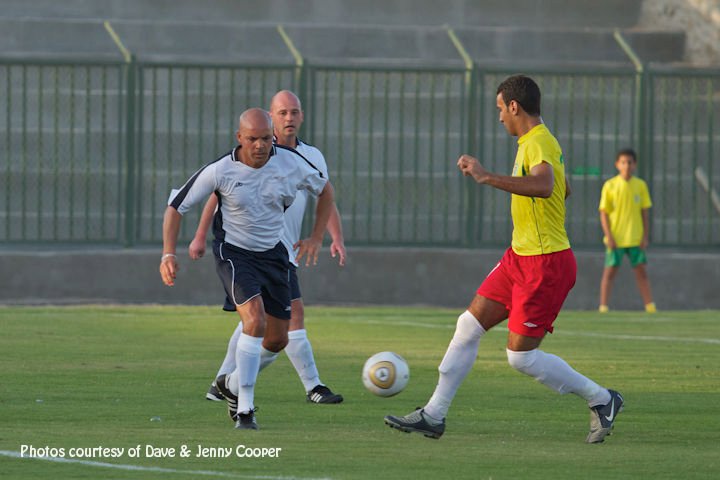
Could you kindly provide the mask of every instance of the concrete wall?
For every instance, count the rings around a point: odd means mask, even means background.
[[[639,16],[642,0],[507,0],[447,0],[440,2],[436,0],[304,0],[66,0],[59,2],[52,0],[3,0],[2,16],[18,18],[30,17],[75,18],[119,20],[138,20],[216,22],[242,21],[251,22],[381,24],[406,25],[525,25],[550,24],[573,25],[577,27],[593,27],[597,26],[626,27],[634,25]]]
[[[0,304],[134,303],[187,304],[221,304],[224,296],[214,270],[214,261],[210,256],[193,263],[182,252],[179,258],[181,269],[175,288],[163,286],[158,273],[160,250],[156,249],[6,251],[0,251]],[[338,268],[325,250],[318,267],[301,269],[301,282],[306,304],[430,305],[463,308],[473,296],[476,288],[503,253],[499,250],[449,250],[390,248],[355,248],[350,250],[347,267]],[[649,272],[658,308],[667,310],[720,308],[720,297],[717,286],[720,279],[720,253],[682,253],[651,250]],[[578,280],[566,303],[566,309],[596,309],[603,252],[576,252],[578,260]],[[642,310],[642,305],[630,268],[625,265],[617,279],[610,309]]]

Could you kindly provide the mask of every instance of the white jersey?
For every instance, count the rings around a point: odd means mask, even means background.
[[[295,201],[285,212],[284,229],[281,240],[288,252],[290,262],[297,266],[296,257],[296,251],[292,247],[300,238],[304,214],[310,193],[308,190],[298,191]],[[314,146],[304,143],[298,139],[298,143],[295,149],[299,153],[321,172],[324,178],[329,179],[327,164],[322,153]]]
[[[292,149],[274,145],[267,163],[262,168],[253,168],[237,160],[239,146],[227,154],[197,171],[180,190],[171,194],[168,204],[184,215],[193,205],[205,201],[213,191],[218,197],[218,209],[215,215],[213,229],[215,238],[250,251],[266,251],[272,248],[280,241],[284,226],[284,212],[294,201],[299,191],[306,190],[317,196],[328,182],[326,176]]]

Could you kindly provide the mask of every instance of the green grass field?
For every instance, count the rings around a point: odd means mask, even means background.
[[[556,333],[546,338],[542,349],[559,355],[588,376],[623,393],[627,404],[613,435],[600,445],[584,444],[589,418],[586,404],[574,395],[560,396],[507,366],[504,348],[506,330],[491,331],[482,339],[478,361],[460,390],[448,417],[446,435],[438,441],[389,429],[381,420],[386,413],[405,414],[428,399],[437,379],[437,368],[453,331],[458,311],[427,308],[307,308],[307,325],[323,380],[347,399],[342,405],[323,406],[306,403],[301,384],[285,355],[260,375],[256,393],[260,432],[235,431],[223,405],[203,399],[223,355],[237,316],[206,307],[0,307],[0,476],[4,479],[98,478],[381,479],[467,478],[480,479],[720,479],[720,311],[600,314],[584,312],[564,312],[556,323]],[[409,387],[395,398],[374,397],[361,386],[360,371],[366,358],[381,350],[393,350],[407,358],[412,372]],[[16,457],[23,445],[65,449],[100,446],[126,449],[120,458],[74,458],[64,462]],[[234,448],[238,446],[282,448],[277,458],[196,458],[197,446]],[[179,448],[189,446],[190,457],[148,458],[146,448]],[[139,458],[130,458],[128,449],[141,446]]]

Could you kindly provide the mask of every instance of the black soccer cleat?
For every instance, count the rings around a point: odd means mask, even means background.
[[[221,393],[217,386],[216,381],[213,381],[209,389],[206,394],[206,399],[210,401],[214,401],[219,402],[225,400],[225,396]]]
[[[438,422],[433,420],[425,414],[422,408],[418,407],[415,411],[405,416],[399,417],[389,415],[384,418],[385,424],[391,427],[407,433],[420,433],[429,438],[438,439],[443,435],[445,428],[445,418]]]
[[[257,410],[257,406],[250,411],[237,414],[237,417],[235,427],[237,429],[241,429],[258,430],[259,428],[254,415]]]
[[[233,394],[228,387],[226,382],[229,375],[224,374],[217,377],[215,383],[219,391],[224,398],[227,403],[228,409],[228,414],[234,422],[237,418],[238,399],[237,395]]]
[[[327,386],[320,384],[315,386],[311,391],[307,393],[307,401],[312,403],[321,404],[337,404],[342,403],[344,399],[342,395],[338,394],[334,394]]]
[[[609,390],[611,398],[610,402],[606,405],[593,407],[590,408],[590,431],[586,439],[586,443],[602,443],[606,436],[610,435],[614,425],[617,416],[623,409],[624,402],[623,398],[619,392],[613,390]]]

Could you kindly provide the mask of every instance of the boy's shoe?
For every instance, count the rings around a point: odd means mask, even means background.
[[[652,302],[645,305],[645,309],[646,313],[655,313],[658,311],[654,302]]]
[[[610,402],[603,406],[590,407],[590,431],[586,439],[586,443],[599,443],[603,442],[606,436],[611,434],[617,415],[622,411],[624,403],[623,398],[619,392],[613,390],[609,390],[611,398]]]
[[[221,393],[217,386],[216,381],[213,381],[206,395],[206,399],[210,401],[215,401],[219,402],[225,400],[225,396]]]
[[[445,428],[445,419],[438,421],[434,420],[424,413],[424,410],[419,406],[414,412],[402,417],[398,417],[389,415],[384,418],[385,424],[391,427],[407,433],[415,432],[420,433],[429,438],[438,439],[443,435]]]
[[[247,412],[237,414],[237,418],[235,426],[236,429],[243,429],[258,430],[259,428],[256,422],[254,413],[257,411],[257,406],[251,410]]]
[[[311,391],[307,393],[307,401],[312,403],[323,404],[337,404],[343,402],[343,396],[339,394],[335,394],[325,385],[320,384],[315,386]]]
[[[215,383],[217,388],[227,402],[228,409],[228,413],[231,419],[231,420],[235,421],[237,416],[237,411],[238,399],[237,395],[233,394],[230,390],[227,385],[227,377],[229,376],[224,374],[217,377]]]
[[[606,305],[600,305],[598,309],[598,312],[601,313],[606,313],[609,311],[609,307]]]

